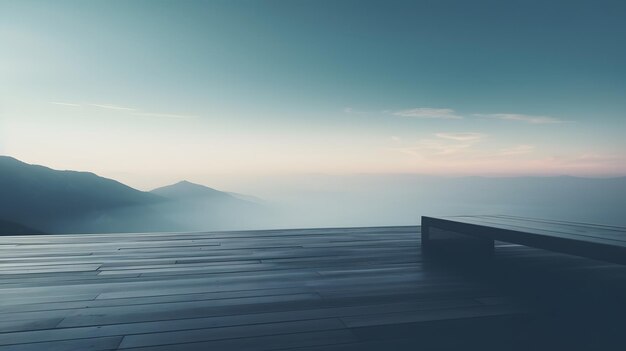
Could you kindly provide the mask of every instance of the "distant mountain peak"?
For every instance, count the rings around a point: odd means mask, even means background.
[[[219,191],[217,190],[212,188],[204,185],[188,181],[189,180],[182,180],[178,182],[173,184],[162,187],[162,188],[171,187],[176,187],[180,188],[185,187],[189,188],[208,189],[215,191]]]
[[[187,188],[206,189],[204,190],[209,189],[215,191],[219,191],[217,190],[201,184],[191,182],[187,180],[182,180],[178,182],[167,186],[161,187],[162,188],[170,187],[183,188]]]
[[[200,184],[189,182],[191,181],[183,180],[176,183],[151,190],[153,191],[150,192],[164,197],[175,199],[189,198],[206,197],[233,197],[229,194]]]

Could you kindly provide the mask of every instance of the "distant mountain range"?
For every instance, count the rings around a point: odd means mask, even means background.
[[[255,178],[255,184],[273,201],[269,202],[247,195],[222,191],[185,181],[155,189],[149,192],[137,190],[116,181],[85,172],[54,170],[46,167],[27,164],[7,156],[0,156],[0,235],[14,234],[185,231],[230,230],[284,228],[402,225],[417,225],[422,215],[501,214],[626,226],[626,177],[606,178],[552,177],[445,177],[419,175],[299,175],[293,179],[278,176],[271,179],[272,185]]]
[[[222,201],[232,201],[237,199],[229,193],[220,191],[201,185],[185,181],[180,181],[180,182],[155,189],[149,192],[168,199],[181,200],[194,200],[203,199],[201,200],[216,199]]]
[[[224,227],[218,215],[225,216],[224,210],[257,209],[259,205],[236,197],[228,193],[185,181],[148,192],[139,191],[114,180],[98,176],[92,173],[71,171],[60,171],[41,166],[27,164],[9,156],[0,156],[0,225],[0,234],[23,233],[28,232],[67,233],[165,231],[215,229]],[[183,213],[202,211],[200,207],[213,213],[200,213],[202,219],[189,222],[190,216]]]
[[[154,206],[164,217],[175,223],[183,223],[186,230],[200,231],[209,229],[217,230],[254,228],[267,219],[268,209],[258,201],[249,201],[254,197],[220,191],[204,186],[186,181],[182,181],[175,184],[155,189],[149,192],[169,200]]]

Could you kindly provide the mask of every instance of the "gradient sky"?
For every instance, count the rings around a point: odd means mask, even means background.
[[[0,0],[0,153],[55,168],[89,170],[144,189],[181,179],[223,184],[234,177],[285,174],[419,173],[453,175],[528,175],[563,174],[585,176],[626,176],[626,1],[340,1],[12,1]]]

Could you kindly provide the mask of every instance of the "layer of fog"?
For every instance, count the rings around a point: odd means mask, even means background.
[[[386,175],[334,176],[312,175],[304,177],[286,177],[270,179],[258,179],[254,185],[258,191],[254,194],[265,199],[271,211],[264,220],[248,222],[240,218],[239,225],[248,228],[284,228],[307,227],[417,225],[421,215],[502,214],[603,224],[626,225],[626,178],[599,179],[567,177],[527,177],[505,178],[469,177],[450,178],[429,176],[401,175]]]

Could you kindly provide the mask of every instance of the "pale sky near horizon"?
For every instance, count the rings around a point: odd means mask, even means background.
[[[626,171],[626,3],[622,1],[120,1],[0,1],[0,154],[55,168],[92,171],[144,189],[180,179],[226,184],[233,178],[304,174],[409,173],[448,175],[538,175],[624,176]]]

